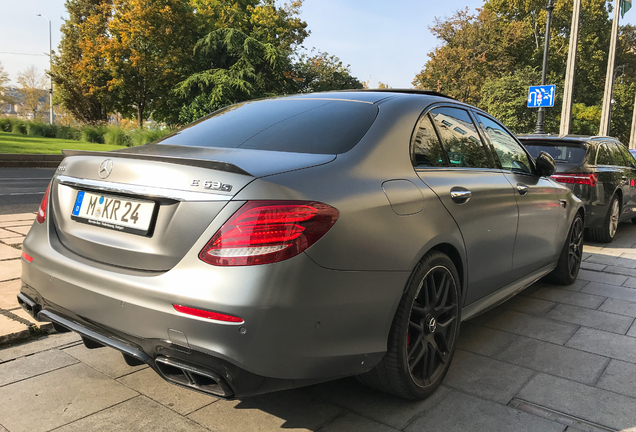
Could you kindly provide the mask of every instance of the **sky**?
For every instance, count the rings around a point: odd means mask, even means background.
[[[303,44],[307,50],[315,49],[339,57],[344,64],[349,65],[352,75],[363,81],[369,81],[370,87],[376,87],[380,81],[394,88],[411,88],[416,74],[420,72],[428,59],[427,55],[439,45],[439,41],[431,34],[430,29],[436,18],[443,19],[466,7],[472,10],[483,5],[484,0],[402,0],[395,2],[371,0],[304,0],[300,18],[307,22],[311,34]],[[57,48],[61,37],[60,28],[68,15],[63,0],[0,0],[0,60],[14,85],[19,72],[33,66],[41,73],[49,68],[49,34],[47,17],[51,21],[53,50]],[[636,25],[636,12],[629,11],[622,22]]]

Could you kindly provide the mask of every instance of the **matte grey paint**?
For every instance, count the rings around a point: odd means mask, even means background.
[[[376,100],[380,111],[374,124],[354,149],[339,155],[315,155],[232,149],[171,148],[152,145],[128,150],[127,154],[159,155],[226,162],[252,175],[148,159],[120,158],[108,152],[115,165],[107,182],[129,195],[144,187],[160,205],[153,234],[148,237],[129,235],[76,223],[69,218],[77,185],[95,186],[103,156],[77,155],[66,157],[64,177],[54,176],[47,220],[44,224],[35,223],[24,241],[24,250],[34,258],[32,264],[23,260],[22,279],[28,291],[44,309],[63,309],[101,326],[142,338],[164,340],[181,333],[191,349],[225,360],[252,373],[268,377],[290,379],[318,379],[355,374],[371,369],[383,357],[393,316],[414,267],[431,248],[444,249],[454,260],[461,278],[465,316],[471,316],[502,301],[553,268],[580,202],[566,189],[549,180],[513,175],[498,169],[413,169],[409,154],[411,135],[419,116],[440,97],[411,94],[361,92],[293,96],[348,99]],[[198,260],[198,254],[216,232],[247,200],[312,200],[328,204],[338,209],[340,217],[329,232],[303,254],[275,264],[240,267],[215,267]],[[176,313],[173,303],[235,315],[246,321],[240,326]],[[206,191],[191,185],[192,179],[213,180],[233,185],[232,192]],[[471,200],[459,206],[449,194],[454,186],[471,191]],[[529,186],[528,194],[519,197],[517,183]],[[209,201],[200,201],[200,194],[209,194]],[[558,202],[568,200],[565,210]]]

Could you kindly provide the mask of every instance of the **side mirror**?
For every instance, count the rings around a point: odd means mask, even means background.
[[[540,176],[544,176],[548,177],[553,175],[556,171],[556,164],[553,158],[548,153],[541,151],[534,162],[536,162],[537,174]]]

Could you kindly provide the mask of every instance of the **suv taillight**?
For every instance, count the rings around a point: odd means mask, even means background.
[[[576,184],[580,184],[592,186],[596,185],[598,181],[598,174],[577,174],[559,173],[551,176],[551,178],[559,182],[563,183]]]
[[[43,197],[39,208],[36,217],[36,221],[40,224],[44,222],[46,218],[46,214],[48,203],[50,189],[51,183],[49,183]]]
[[[316,242],[334,225],[339,215],[336,209],[323,203],[303,201],[250,201],[241,207],[215,234],[199,254],[199,258],[207,263],[218,266],[238,266],[264,264],[282,261],[300,254]]]

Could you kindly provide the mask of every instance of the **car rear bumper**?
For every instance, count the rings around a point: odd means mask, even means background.
[[[142,273],[112,267],[84,259],[56,244],[56,235],[28,235],[22,247],[33,258],[32,262],[23,261],[21,303],[40,320],[51,321],[80,334],[87,339],[117,349],[130,357],[146,363],[171,382],[195,388],[202,384],[181,382],[190,379],[191,374],[177,371],[199,370],[199,375],[211,379],[218,376],[227,382],[223,397],[249,395],[364,372],[376,365],[384,355],[390,326],[409,274],[405,272],[383,272],[335,271],[320,267],[304,254],[278,264],[235,268],[209,266],[197,259],[197,253],[190,253],[170,271],[161,273]],[[242,323],[221,322],[179,313],[174,308],[175,303],[241,317]],[[33,229],[46,229],[44,224]]]
[[[78,333],[82,338],[87,348],[92,349],[102,347],[114,348],[122,353],[127,363],[132,365],[147,364],[165,380],[182,387],[224,398],[242,397],[303,386],[323,381],[325,379],[308,379],[302,380],[278,379],[256,375],[220,358],[173,344],[169,341],[157,339],[143,339],[92,323],[58,307],[49,304],[47,309],[39,311],[39,305],[24,292],[33,293],[33,289],[25,285],[18,297],[20,303],[26,311],[40,321],[52,322],[61,331],[69,330]]]

